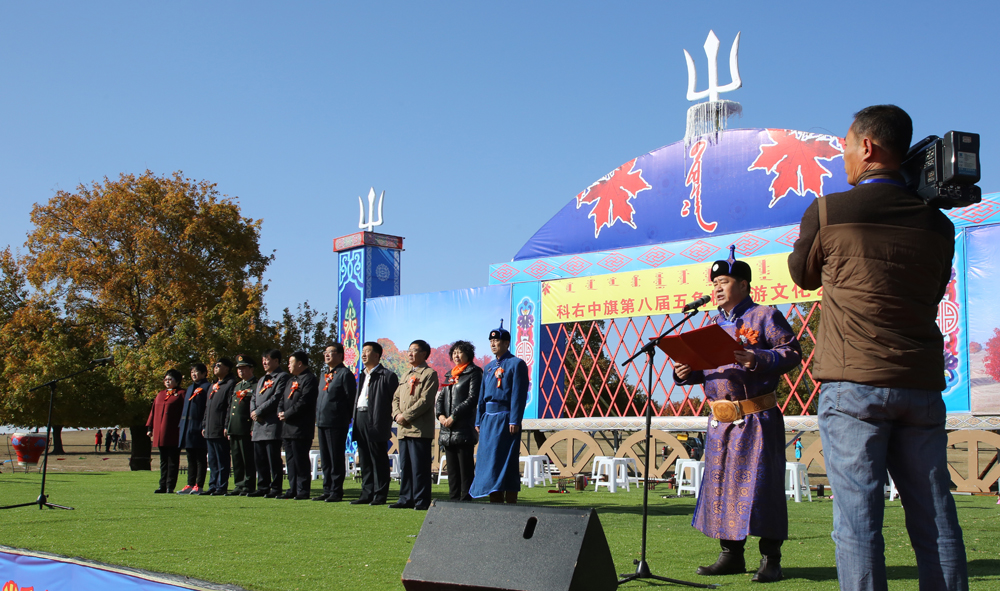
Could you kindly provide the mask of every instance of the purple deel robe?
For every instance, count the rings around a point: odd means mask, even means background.
[[[782,540],[789,536],[785,488],[785,432],[782,414],[778,407],[745,416],[743,424],[719,422],[713,427],[714,416],[709,417],[704,459],[705,468],[692,525],[710,538],[740,540],[750,535]],[[774,392],[781,376],[801,362],[801,349],[792,329],[783,315],[772,307],[757,305],[748,297],[735,307],[727,319],[721,312],[713,321],[737,340],[740,328],[756,331],[757,344],[744,345],[755,353],[756,367],[751,371],[735,363],[704,371],[692,371],[685,381],[674,375],[675,382],[681,385],[702,384],[708,400],[743,400]]]

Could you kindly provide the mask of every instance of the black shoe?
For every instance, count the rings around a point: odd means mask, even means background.
[[[213,491],[212,491],[211,495],[214,496],[227,496],[228,493],[226,489],[217,489]]]
[[[154,489],[154,494],[163,494],[167,492],[167,490],[163,488],[159,488],[155,490]]]
[[[288,491],[283,494],[276,497],[276,498],[281,499],[292,499],[296,498],[296,495],[290,491]]]
[[[253,494],[257,491],[242,491],[238,494],[241,496],[248,496],[255,495]]]
[[[387,500],[383,498],[377,498],[372,500],[371,500],[369,504],[373,506],[386,504]]]
[[[297,495],[293,497],[292,496],[293,500],[311,500],[309,493],[305,493],[303,494]]]
[[[263,496],[266,498],[270,499],[279,498],[280,494],[278,491],[270,491],[272,492],[268,492]]]
[[[263,497],[268,494],[268,491],[264,490],[258,490],[256,491],[250,492],[246,494],[246,496],[251,497]]]
[[[742,574],[746,572],[746,569],[744,557],[731,552],[721,552],[718,559],[713,565],[707,566],[701,566],[697,568],[697,574],[705,576],[714,576],[736,574]]]
[[[330,496],[329,493],[324,493],[319,496],[312,499],[315,501],[325,501]]]
[[[429,506],[430,505],[418,505],[414,506],[414,509],[418,511],[424,511],[428,510]]]
[[[234,491],[225,492],[224,495],[227,496],[240,496],[246,493],[242,492],[244,491],[236,490],[232,490]]]
[[[780,563],[780,557],[773,557],[764,556],[761,560],[759,568],[756,574],[750,579],[754,582],[759,582],[763,583],[779,581],[783,579],[783,574]]]
[[[210,496],[215,494],[215,490],[211,489],[206,489],[208,490],[203,490],[198,493],[196,493],[200,496]]]
[[[370,499],[360,498],[350,501],[350,504],[355,505],[365,504],[369,504],[371,502]]]
[[[325,502],[340,502],[344,499],[343,498],[342,496],[330,495],[325,500]]]
[[[400,502],[396,501],[398,502],[388,505],[389,508],[408,508],[406,509],[414,508],[415,504],[409,503]]]

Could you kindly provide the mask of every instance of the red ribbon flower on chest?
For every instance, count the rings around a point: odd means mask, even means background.
[[[188,400],[190,401],[191,400],[203,391],[204,389],[203,387],[199,387],[194,390],[191,396]]]
[[[494,372],[494,376],[496,377],[497,381],[497,388],[501,388],[502,378],[504,371],[502,367],[497,367],[497,368]]]
[[[324,386],[322,390],[327,391],[329,386],[332,381],[334,374],[332,373],[326,373],[324,377]]]
[[[274,381],[273,379],[267,379],[263,384],[261,388],[261,393],[265,392],[267,390],[273,385]]]
[[[288,399],[291,399],[296,391],[297,391],[299,387],[299,383],[297,382],[293,382],[289,392]]]
[[[211,399],[214,394],[219,390],[220,385],[221,384],[217,383],[212,386],[212,387],[210,391],[209,398]]]
[[[737,333],[741,342],[748,343],[752,345],[757,345],[759,338],[759,331],[742,326],[738,329]]]
[[[419,381],[419,377],[417,375],[413,375],[409,378],[410,388],[410,395],[412,396]]]
[[[251,391],[252,390],[248,388],[248,389],[239,390],[236,392],[236,396],[239,401],[242,401]]]
[[[175,397],[179,395],[180,391],[179,389],[172,389],[166,391],[166,395],[169,396],[173,396]]]

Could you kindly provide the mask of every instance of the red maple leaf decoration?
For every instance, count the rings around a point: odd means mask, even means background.
[[[777,173],[770,186],[772,197],[768,207],[772,207],[781,199],[787,196],[790,192],[802,196],[811,191],[817,197],[823,195],[823,178],[832,176],[831,172],[817,160],[830,160],[842,156],[843,139],[834,136],[776,129],[766,129],[773,144],[761,146],[759,154],[747,171],[764,170],[770,174]]]
[[[603,226],[611,227],[618,220],[635,229],[634,215],[635,211],[630,202],[639,192],[652,188],[641,176],[642,169],[632,169],[637,159],[633,159],[619,167],[576,196],[578,209],[584,204],[595,204],[588,216],[594,219],[596,239]]]

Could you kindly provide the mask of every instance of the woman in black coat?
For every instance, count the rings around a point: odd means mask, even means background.
[[[474,423],[483,370],[473,363],[475,348],[470,342],[459,340],[452,345],[449,354],[455,366],[446,376],[445,386],[438,395],[435,406],[435,413],[440,424],[439,442],[445,449],[450,496],[451,500],[471,500],[469,492],[474,476],[474,448],[479,438]]]

